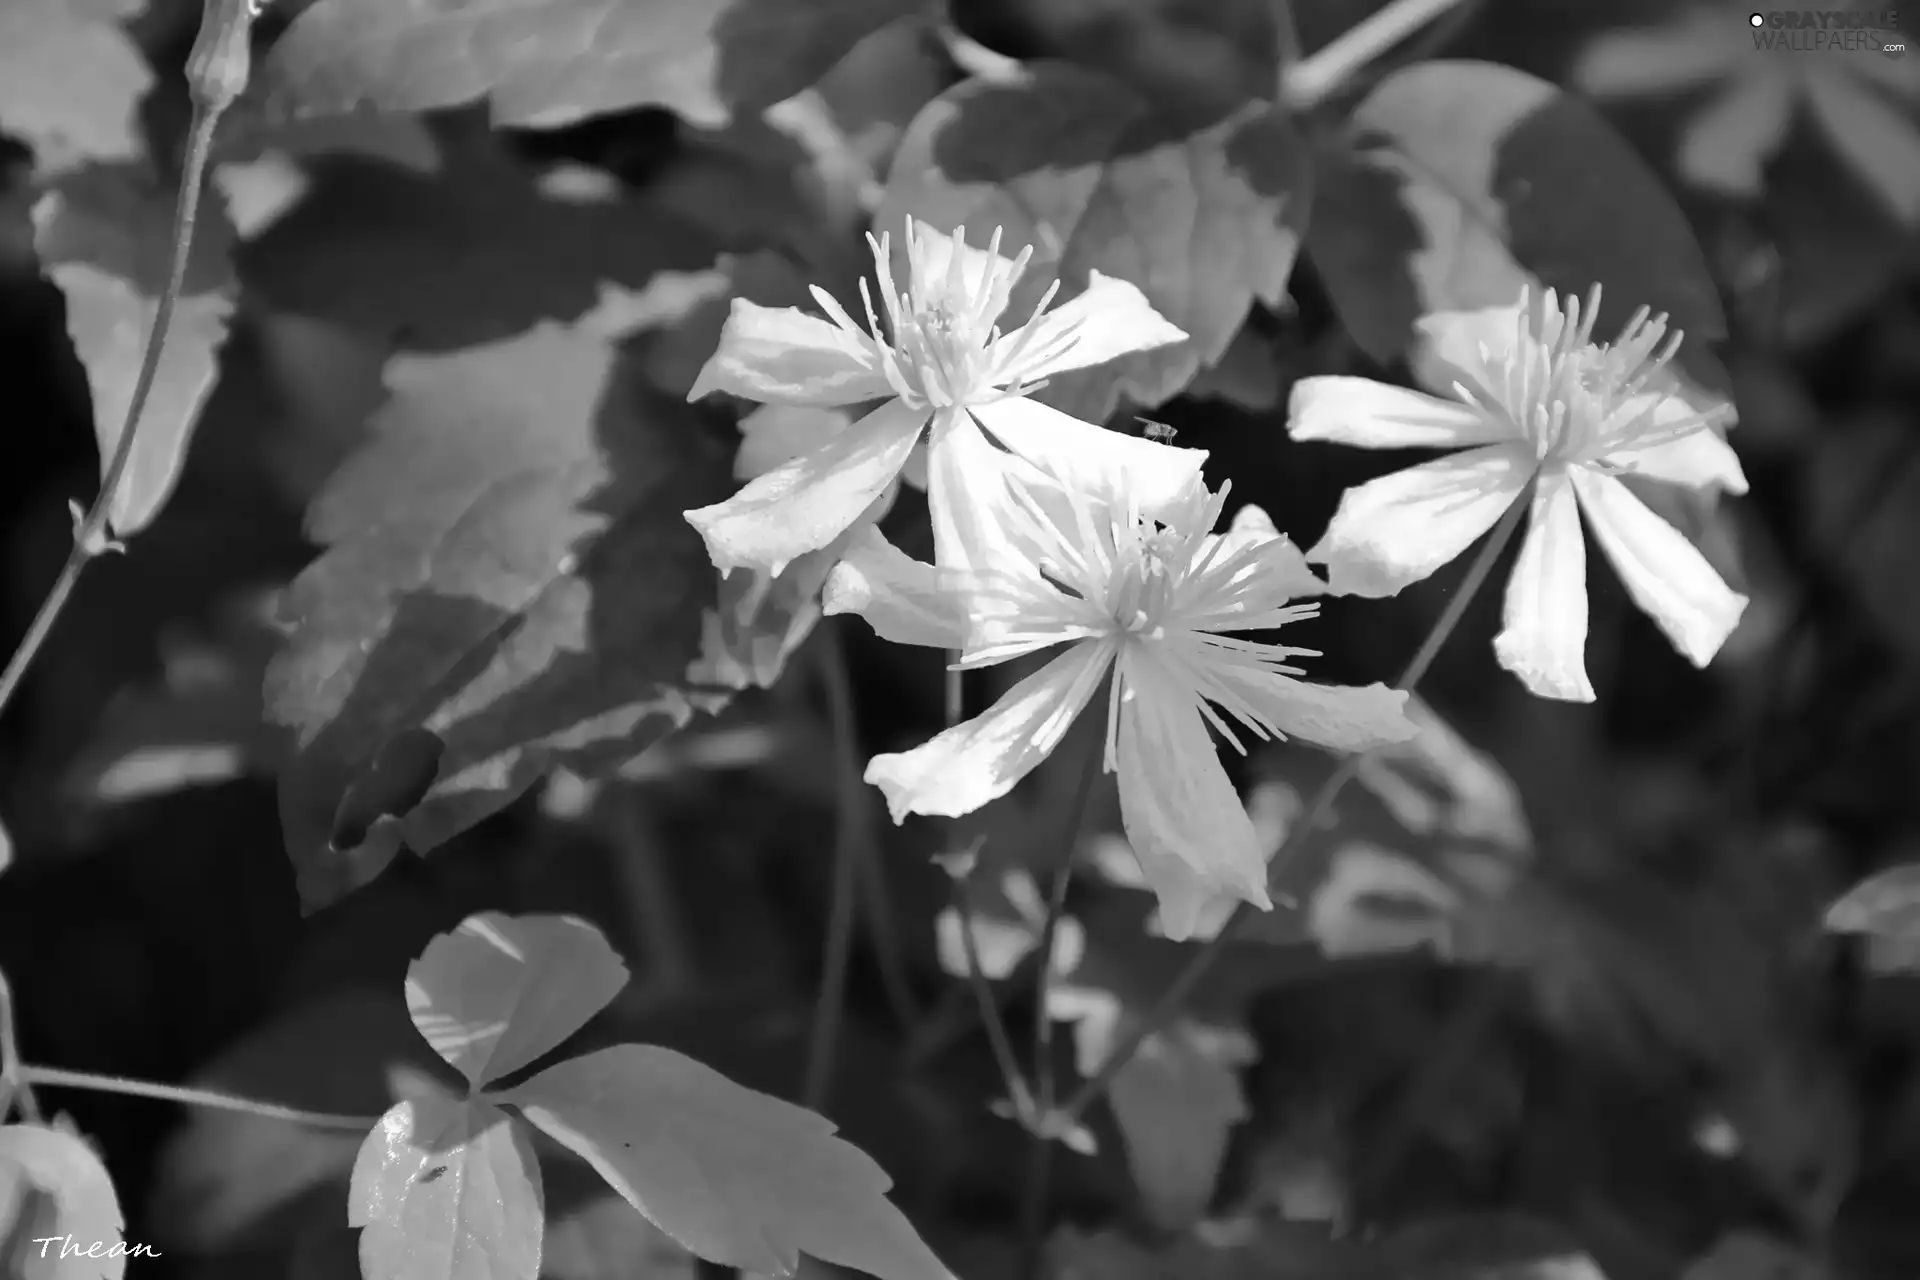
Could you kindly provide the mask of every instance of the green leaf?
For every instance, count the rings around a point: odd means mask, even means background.
[[[724,493],[727,473],[689,408],[647,391],[598,316],[572,327],[544,324],[520,337],[445,356],[396,356],[387,370],[388,402],[373,416],[371,442],[336,473],[309,514],[310,534],[328,550],[289,587],[281,608],[290,637],[267,673],[267,713],[293,734],[296,752],[281,779],[282,816],[305,907],[316,910],[379,872],[403,838],[424,853],[512,801],[556,762],[587,775],[622,764],[718,698],[688,688],[683,677],[698,651],[702,609],[712,603],[715,574],[683,511]],[[421,801],[397,822],[382,822],[354,849],[333,848],[334,817],[355,783],[398,735],[424,730],[441,741],[438,774]]]
[[[436,937],[409,969],[406,984],[409,1010],[423,1037],[476,1087],[520,1069],[556,1047],[608,1004],[629,981],[626,967],[596,927],[576,917],[545,915],[508,916],[492,912],[469,917],[453,930]]]
[[[1322,145],[1316,210],[1305,248],[1344,323],[1365,351],[1385,363],[1409,354],[1414,322],[1425,313],[1510,304],[1527,282],[1583,297],[1596,282],[1605,288],[1597,334],[1609,338],[1639,306],[1666,313],[1688,336],[1678,360],[1710,390],[1724,390],[1727,379],[1708,345],[1726,337],[1725,320],[1710,268],[1683,214],[1653,172],[1594,110],[1533,75],[1491,63],[1446,60],[1416,64],[1386,77],[1356,109],[1346,136]]]
[[[0,1273],[23,1280],[119,1280],[125,1273],[128,1248],[123,1239],[124,1220],[110,1175],[96,1152],[69,1127],[17,1124],[0,1127],[0,1248]]]
[[[145,10],[144,0],[9,0],[0,7],[0,130],[19,138],[34,150],[37,171],[45,178],[91,161],[134,162],[147,154],[137,108],[154,81],[153,73],[121,23]]]
[[[1283,297],[1309,210],[1312,175],[1306,146],[1279,109],[1256,103],[1197,133],[1182,134],[1121,82],[1065,63],[1042,63],[1013,84],[966,81],[929,104],[910,126],[897,152],[875,229],[898,234],[909,214],[948,232],[964,224],[970,242],[983,245],[998,226],[1008,253],[1031,243],[1034,258],[1006,313],[1010,324],[1022,324],[1045,286],[1058,276],[1061,302],[1083,290],[1090,269],[1135,283],[1164,316],[1190,334],[1189,341],[1054,378],[1037,397],[1089,421],[1104,421],[1122,396],[1147,407],[1163,403],[1223,356],[1255,300],[1275,305]]]
[[[702,273],[715,262],[715,241],[703,230],[610,188],[566,194],[504,157],[481,147],[449,148],[437,171],[428,175],[362,156],[336,155],[313,159],[304,166],[307,190],[301,201],[239,250],[235,258],[249,291],[275,311],[324,319],[420,350],[451,351],[520,334],[542,320],[576,321],[600,303],[606,285],[639,291],[666,272]]]
[[[540,1271],[544,1202],[541,1174],[529,1135],[506,1113],[488,1102],[424,1092],[391,1108],[367,1136],[354,1165],[349,1192],[349,1226],[363,1228],[358,1252],[364,1280],[535,1280]]]
[[[901,1213],[884,1197],[891,1180],[868,1156],[834,1136],[833,1124],[817,1114],[739,1085],[684,1055],[656,1046],[622,1045],[561,1063],[493,1099],[519,1108],[531,1123],[585,1159],[642,1214],[689,1250],[715,1263],[763,1273],[792,1274],[801,1252],[887,1280],[953,1280]]]
[[[153,182],[139,165],[91,166],[65,176],[34,205],[35,248],[44,269],[65,296],[68,331],[87,374],[103,477],[121,436],[152,321],[166,286],[172,252],[174,188]],[[115,536],[127,537],[147,527],[171,494],[216,375],[235,301],[229,254],[231,233],[215,200],[203,203],[184,281],[128,464],[113,497],[108,521]]]
[[[265,63],[264,80],[277,102],[301,114],[335,114],[367,102],[388,110],[411,111],[458,105],[486,97],[496,123],[554,129],[590,116],[648,104],[670,107],[698,126],[721,127],[737,113],[753,114],[810,86],[867,34],[914,10],[906,0],[659,0],[643,4],[617,0],[321,0],[296,18]]]

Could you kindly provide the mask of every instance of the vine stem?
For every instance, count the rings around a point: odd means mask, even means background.
[[[1354,75],[1422,27],[1462,1],[1458,0],[1394,0],[1286,71],[1281,97],[1296,111],[1304,111],[1322,103]]]
[[[820,629],[819,664],[826,698],[834,752],[836,822],[831,898],[821,982],[814,1016],[802,1097],[805,1107],[820,1111],[829,1091],[844,1008],[853,937],[859,866],[869,858],[870,846],[865,820],[867,800],[855,749],[856,728],[851,683],[837,632],[831,624]]]
[[[1054,1131],[1049,1122],[1055,1107],[1057,1085],[1053,1061],[1053,1020],[1050,1009],[1056,940],[1071,879],[1074,856],[1094,786],[1105,769],[1104,737],[1090,736],[1086,757],[1058,847],[1058,856],[1038,945],[1033,1026],[1033,1073],[1036,1102],[1034,1123],[1030,1128],[1029,1150],[1021,1218],[1024,1257],[1021,1274],[1031,1277],[1039,1273],[1044,1244]],[[1096,696],[1092,705],[1102,704]]]
[[[22,1064],[17,1075],[24,1083],[52,1088],[69,1088],[134,1096],[250,1114],[266,1118],[291,1121],[316,1128],[367,1133],[380,1118],[310,1111],[212,1090],[175,1086],[136,1079]]]
[[[77,520],[73,546],[54,584],[0,677],[0,712],[8,705],[65,607],[85,567],[98,556],[121,547],[109,533],[115,497],[131,459],[138,425],[153,385],[178,296],[183,288],[205,174],[218,121],[244,90],[250,77],[250,29],[262,0],[204,0],[200,29],[186,66],[193,109],[185,161],[174,210],[171,257],[167,281],[146,339],[132,394],[97,495],[84,517]]]
[[[1110,1054],[1094,1076],[1083,1083],[1062,1109],[1061,1124],[1073,1124],[1103,1093],[1144,1042],[1165,1025],[1216,960],[1250,909],[1242,902],[1225,926],[1194,955],[1135,1028]],[[1530,492],[1523,492],[1505,512],[1483,544],[1456,591],[1396,684],[1398,689],[1411,693],[1426,673],[1479,591],[1530,505]],[[1301,818],[1290,828],[1271,864],[1284,866],[1325,819],[1340,791],[1357,773],[1366,753],[1355,753],[1347,756],[1317,792]]]
[[[0,1122],[4,1122],[16,1098],[21,1112],[28,1122],[38,1123],[42,1117],[30,1085],[24,1080],[24,1067],[19,1054],[14,1006],[11,988],[4,973],[0,971]]]

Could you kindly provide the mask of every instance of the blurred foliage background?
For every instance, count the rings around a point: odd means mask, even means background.
[[[1063,1275],[1572,1277],[1475,1261],[1501,1221],[1552,1233],[1614,1280],[1911,1280],[1920,1262],[1920,984],[1860,939],[1822,931],[1827,904],[1867,874],[1920,858],[1920,292],[1915,235],[1844,153],[1797,119],[1748,196],[1710,191],[1675,167],[1704,99],[1686,87],[1603,105],[1679,197],[1717,275],[1731,330],[1723,347],[1752,494],[1702,514],[1693,533],[1754,602],[1711,670],[1689,668],[1593,559],[1593,706],[1534,700],[1492,663],[1497,595],[1479,598],[1421,692],[1459,737],[1426,762],[1427,818],[1382,780],[1339,810],[1345,827],[1430,873],[1417,893],[1333,900],[1340,851],[1325,850],[1305,923],[1267,943],[1234,945],[1194,1015],[1247,1041],[1168,1070],[1091,1116],[1098,1151],[1059,1164],[1057,1270]],[[822,628],[772,691],[749,694],[600,783],[560,775],[500,815],[303,921],[273,796],[278,744],[262,720],[260,681],[276,640],[262,602],[313,558],[301,516],[380,398],[381,325],[471,342],[567,284],[563,225],[500,194],[503,172],[600,174],[663,220],[646,273],[709,266],[668,240],[691,218],[728,251],[854,262],[858,245],[819,245],[779,137],[748,123],[711,131],[647,109],[551,131],[485,130],[460,111],[352,140],[358,156],[226,194],[281,214],[242,251],[243,304],[179,492],[150,531],[92,568],[0,730],[0,802],[15,859],[0,881],[0,963],[18,991],[24,1053],[49,1065],[224,1087],[331,1111],[379,1112],[389,1064],[426,1054],[406,1020],[400,979],[427,939],[480,908],[584,914],[627,955],[637,981],[583,1037],[671,1044],[754,1087],[795,1095],[820,967],[838,814],[830,664],[852,671],[859,758],[921,739],[941,722],[939,655],[888,648],[857,625]],[[1021,1133],[985,1112],[1000,1086],[971,1006],[941,962],[937,834],[872,811],[859,824],[875,843],[831,1116],[896,1177],[896,1197],[963,1277],[1011,1275]],[[340,1200],[355,1143],[254,1119],[57,1090],[48,1097],[103,1143],[151,1276],[357,1276]],[[1378,6],[1358,0],[954,0],[952,26],[978,46],[1013,58],[1064,57],[1110,71],[1201,119],[1272,68],[1260,49],[1312,53]],[[1288,442],[1282,424],[1291,381],[1329,371],[1405,379],[1362,352],[1335,315],[1309,237],[1283,307],[1257,307],[1219,366],[1155,413],[1303,545],[1318,536],[1342,489],[1401,460]],[[22,634],[68,548],[68,500],[98,483],[86,389],[14,189],[0,204],[0,381],[7,399],[0,495],[0,647]],[[1464,0],[1377,70],[1432,56],[1490,58],[1574,88],[1579,59],[1607,32],[1675,21],[1666,3]],[[822,85],[868,164],[881,171],[907,119],[959,73],[951,47],[920,25],[870,36]],[[696,1273],[589,1176],[549,1175],[548,1275],[588,1278]],[[1458,566],[1392,600],[1330,608],[1314,628],[1317,679],[1386,680],[1410,655],[1458,581]],[[1086,951],[1076,985],[1138,1009],[1178,966],[1135,900],[1087,884],[1073,900]],[[1046,869],[1084,743],[1069,743],[1029,785],[978,817],[1003,886]],[[159,77],[145,109],[156,155],[177,154],[187,113],[179,74],[199,5],[156,2],[135,24]],[[695,310],[646,353],[662,385],[684,387],[711,346],[719,317]],[[1242,778],[1284,815],[1327,765],[1286,750],[1248,760]],[[382,294],[388,254],[436,254],[437,302]],[[995,904],[1010,970],[1033,944],[1013,887]],[[436,178],[406,166],[437,141],[487,158]],[[1111,794],[1098,795],[1085,856],[1119,825]],[[926,522],[904,502],[888,527],[911,549]],[[1027,1026],[1025,983],[1006,984],[1010,1024]],[[730,449],[731,422],[708,414],[697,425]],[[1370,1251],[1329,1253],[1330,1224]]]

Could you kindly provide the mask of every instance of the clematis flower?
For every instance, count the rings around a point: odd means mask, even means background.
[[[735,690],[773,687],[788,660],[810,633],[820,617],[820,592],[830,570],[859,528],[884,518],[900,488],[897,481],[881,493],[847,530],[822,549],[799,556],[776,574],[756,567],[721,572],[717,603],[703,612],[701,650],[688,666],[685,679],[696,685],[714,685]],[[831,441],[850,426],[852,419],[844,410],[772,404],[759,406],[740,420],[741,441],[735,456],[733,473],[736,480],[752,479]],[[925,491],[924,449],[911,456],[899,480]]]
[[[1001,257],[998,229],[984,252],[910,219],[907,229],[908,287],[895,289],[889,239],[870,237],[886,324],[884,331],[865,280],[860,285],[868,323],[862,329],[824,289],[811,290],[827,318],[735,300],[716,352],[698,376],[689,400],[717,390],[768,403],[837,407],[886,400],[837,436],[757,477],[726,502],[686,512],[722,572],[744,565],[776,574],[796,557],[828,547],[889,487],[923,440],[927,444],[928,488],[938,562],[959,564],[974,544],[978,512],[947,442],[963,436],[982,441],[982,427],[1004,448],[1108,501],[1129,497],[1149,513],[1175,498],[1206,456],[1092,426],[1026,397],[1050,376],[1186,339],[1132,284],[1092,271],[1083,293],[1049,312],[1058,281],[1047,290],[1027,323],[1003,335],[998,322],[1031,256],[1031,246],[1011,260]]]
[[[1642,307],[1611,345],[1590,340],[1601,291],[1595,286],[1584,309],[1571,297],[1563,312],[1552,289],[1541,298],[1524,291],[1518,306],[1436,316],[1423,323],[1432,367],[1453,376],[1453,400],[1353,377],[1312,377],[1295,384],[1288,431],[1294,439],[1332,441],[1367,447],[1457,447],[1465,450],[1347,490],[1324,537],[1306,559],[1326,564],[1333,593],[1390,596],[1458,556],[1531,489],[1531,515],[1504,602],[1504,627],[1494,643],[1499,661],[1539,696],[1589,702],[1594,696],[1582,661],[1588,621],[1581,511],[1634,601],[1694,664],[1705,667],[1734,628],[1746,605],[1684,536],[1647,508],[1618,478],[1626,473],[1703,490],[1747,491],[1738,460],[1716,429],[1730,417],[1730,405],[1696,410],[1666,367],[1682,338]]]
[[[864,530],[827,582],[824,611],[860,613],[884,639],[962,650],[962,668],[987,666],[1063,644],[1067,647],[982,714],[907,752],[875,756],[864,777],[884,792],[896,823],[910,813],[959,817],[1003,795],[1053,750],[1111,673],[1103,768],[1117,773],[1124,828],[1144,876],[1161,900],[1169,937],[1188,937],[1211,897],[1222,893],[1270,910],[1264,847],[1219,762],[1209,725],[1239,748],[1235,725],[1261,738],[1298,737],[1336,750],[1355,751],[1411,737],[1404,694],[1378,685],[1349,689],[1305,683],[1289,660],[1313,651],[1251,641],[1229,633],[1276,628],[1315,615],[1318,605],[1287,602],[1325,589],[1296,549],[1257,507],[1243,507],[1225,534],[1212,533],[1226,500],[1196,479],[1154,519],[1065,489],[1041,490],[1029,476],[1009,468],[985,504],[1002,531],[989,556],[962,574],[911,560],[872,529]],[[985,449],[986,443],[961,441],[958,450]]]
[[[1920,218],[1920,132],[1912,118],[1912,105],[1920,99],[1920,79],[1900,52],[1882,53],[1875,48],[1904,39],[1898,31],[1847,30],[1820,36],[1836,42],[1819,51],[1804,46],[1809,32],[1752,28],[1750,6],[1729,0],[1677,9],[1675,20],[1660,26],[1612,31],[1593,40],[1576,64],[1572,78],[1586,91],[1601,97],[1635,97],[1697,89],[1709,90],[1703,107],[1683,124],[1678,162],[1679,171],[1704,188],[1747,197],[1760,192],[1765,164],[1781,149],[1797,109],[1805,109],[1833,150],[1895,216],[1909,225]]]

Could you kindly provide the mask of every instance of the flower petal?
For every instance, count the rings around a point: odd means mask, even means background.
[[[1390,596],[1452,560],[1489,529],[1520,494],[1535,470],[1535,460],[1515,444],[1478,448],[1396,472],[1345,492],[1325,536],[1307,555],[1308,562],[1326,564],[1331,593],[1372,597]]]
[[[1749,32],[1722,9],[1709,7],[1706,12],[1666,26],[1621,29],[1601,34],[1588,42],[1571,71],[1571,80],[1588,93],[1603,97],[1634,97],[1687,89],[1723,75],[1735,66]]]
[[[1413,739],[1419,731],[1405,710],[1409,694],[1378,683],[1362,686],[1323,685],[1269,673],[1255,674],[1244,668],[1222,668],[1213,672],[1290,738],[1301,739],[1340,753],[1360,752]]]
[[[1898,108],[1865,79],[1823,63],[1806,81],[1812,112],[1836,152],[1900,222],[1911,226],[1920,216],[1920,131],[1909,113]]]
[[[954,817],[967,814],[1008,792],[1056,747],[1073,721],[1092,698],[1107,672],[1114,651],[1109,643],[1089,642],[1075,645],[1014,686],[985,713],[944,732],[912,751],[874,756],[865,772],[863,780],[882,789],[896,824],[910,813]]]
[[[1708,664],[1738,623],[1748,599],[1727,586],[1703,556],[1682,534],[1657,516],[1615,478],[1576,469],[1571,474],[1575,491],[1596,537],[1635,603],[1654,620],[1680,653],[1701,668]]]
[[[867,524],[854,535],[849,548],[826,579],[822,600],[825,614],[854,613],[865,619],[878,636],[893,642],[958,650],[965,646],[970,629],[965,595],[952,589],[934,566],[912,559],[888,541],[878,529]]]
[[[1208,456],[1207,452],[1164,444],[1090,424],[1033,400],[1014,397],[972,407],[974,418],[1011,451],[1060,484],[1122,512],[1132,507],[1151,519],[1185,501]]]
[[[843,409],[780,403],[764,403],[745,415],[738,424],[742,439],[734,460],[733,473],[736,480],[751,480],[785,463],[825,445],[852,424],[852,417]]]
[[[1302,551],[1287,537],[1279,533],[1268,514],[1257,505],[1248,504],[1238,509],[1226,533],[1209,537],[1199,552],[1200,557],[1213,556],[1206,576],[1228,569],[1232,576],[1217,586],[1209,582],[1209,588],[1233,599],[1237,611],[1253,616],[1280,606],[1295,598],[1324,595],[1328,587],[1310,568]],[[1246,627],[1199,626],[1207,630],[1236,630]],[[1246,558],[1236,564],[1236,556]]]
[[[1493,641],[1497,660],[1539,697],[1590,703],[1595,696],[1584,667],[1584,649],[1589,629],[1585,547],[1573,485],[1563,476],[1542,479],[1533,496],[1528,527],[1504,598],[1503,629]]]
[[[768,308],[738,297],[733,302],[716,351],[701,370],[687,398],[690,402],[718,390],[750,400],[834,407],[894,395],[870,343],[828,321],[793,308]]]
[[[926,450],[928,503],[937,565],[943,569],[972,573],[1010,572],[1026,566],[1027,559],[1013,539],[1001,512],[1012,503],[1007,488],[1008,469],[1021,466],[1020,460],[993,445],[965,412],[939,414],[935,419]],[[1046,477],[1027,466],[1028,479],[1044,482]]]
[[[1192,690],[1158,664],[1131,650],[1123,658],[1123,686],[1116,737],[1119,792],[1124,828],[1143,872],[1159,897],[1166,936],[1183,941],[1195,929],[1201,905],[1221,893],[1230,893],[1262,910],[1270,910],[1266,852],[1219,760],[1217,751]]]
[[[1518,435],[1510,424],[1469,404],[1358,377],[1340,376],[1313,376],[1295,382],[1289,404],[1288,435],[1295,440],[1332,442],[1371,448],[1431,447],[1438,448],[1465,447],[1515,439]]]
[[[686,512],[687,519],[701,532],[715,566],[724,573],[741,566],[778,573],[795,557],[824,547],[850,526],[894,483],[927,418],[927,412],[896,400],[886,403],[814,451],[786,463],[753,480],[725,502]]]
[[[1000,338],[993,348],[993,380],[998,386],[1018,381],[1030,383],[1061,373],[1102,364],[1117,357],[1185,341],[1190,335],[1161,316],[1138,287],[1130,282],[1092,270],[1085,289],[1074,298],[1042,314],[1022,328]]]
[[[1694,490],[1727,492],[1736,495],[1746,494],[1748,486],[1740,461],[1728,442],[1716,429],[1705,427],[1664,443],[1613,453],[1602,459],[1611,469],[1682,485]]]
[[[1760,193],[1766,163],[1777,153],[1786,138],[1797,96],[1793,82],[1770,70],[1742,77],[1715,94],[1706,107],[1685,123],[1677,164],[1681,173],[1702,187],[1725,194],[1751,196]]]

